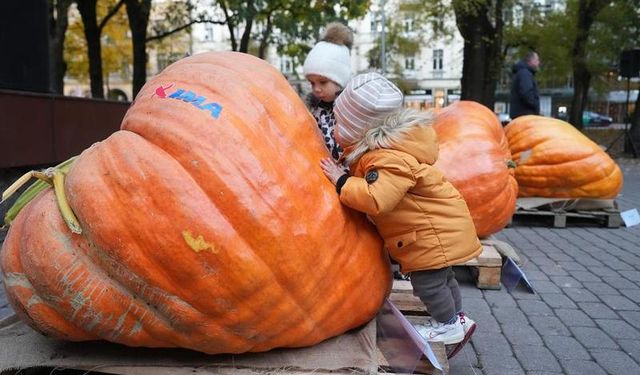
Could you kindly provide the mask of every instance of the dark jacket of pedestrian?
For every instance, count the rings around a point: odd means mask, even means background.
[[[510,117],[513,119],[520,116],[532,114],[537,116],[540,112],[540,104],[538,88],[534,78],[536,70],[528,65],[525,60],[521,60],[512,67],[513,76],[510,97]]]

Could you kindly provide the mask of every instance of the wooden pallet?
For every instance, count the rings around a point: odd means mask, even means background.
[[[497,290],[501,289],[501,281],[502,257],[496,248],[494,240],[481,241],[483,249],[480,255],[477,257],[454,267],[454,269],[461,268],[468,268],[474,281],[479,289],[488,289]],[[409,293],[413,292],[409,281],[394,280],[394,290],[396,293],[391,295],[391,300],[398,306],[406,307],[411,315],[428,315],[425,309],[416,305],[416,299],[421,306],[422,304],[417,297],[403,293],[397,293],[396,288],[407,288]]]
[[[609,228],[617,228],[621,226],[623,222],[618,209],[586,210],[567,211],[563,210],[518,209],[515,212],[509,225],[513,226],[514,222],[534,224],[543,224],[557,228],[565,228],[568,224],[575,226],[597,225]]]
[[[479,256],[460,265],[464,267],[469,267],[473,277],[476,282],[476,286],[480,289],[490,289],[497,290],[501,289],[501,281],[502,257],[496,248],[494,244],[486,243],[482,243],[483,249]]]

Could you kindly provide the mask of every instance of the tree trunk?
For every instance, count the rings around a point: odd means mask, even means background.
[[[607,4],[607,0],[580,0],[578,8],[576,34],[572,50],[572,61],[574,85],[574,92],[569,113],[569,122],[579,129],[583,129],[583,122],[582,115],[587,99],[588,92],[590,85],[591,74],[588,69],[587,64],[587,56],[586,47],[590,29],[597,15]]]
[[[242,36],[240,41],[239,52],[247,53],[249,46],[251,33],[253,22],[256,12],[253,1],[248,1],[247,4],[248,10],[246,15],[244,19],[245,23],[245,28]]]
[[[132,90],[134,99],[146,81],[146,66],[147,62],[146,47],[146,37],[151,5],[151,0],[125,0],[125,3],[132,36],[133,56],[133,77]]]
[[[482,3],[477,3],[478,9],[470,9],[470,3],[464,1],[454,2],[454,6],[457,27],[464,39],[463,68],[461,83],[461,100],[472,100],[482,104],[493,110],[495,102],[495,91],[503,59],[501,50],[503,26],[502,13],[502,0],[497,1],[494,8],[489,0]],[[493,8],[496,25],[492,25],[490,17]]]
[[[81,15],[87,44],[89,63],[89,71],[91,92],[93,98],[104,98],[101,49],[100,34],[97,22],[96,6],[97,0],[77,0],[78,9]]]
[[[569,113],[569,122],[579,129],[583,129],[583,118],[582,113],[588,98],[588,92],[590,85],[590,81],[591,75],[586,66],[586,63],[574,60],[573,67],[573,72],[574,90]]]
[[[503,10],[503,0],[496,0],[494,11],[495,26],[491,26],[491,23],[488,23],[490,32],[493,36],[488,41],[487,55],[488,59],[487,64],[485,64],[485,74],[483,98],[482,103],[493,111],[495,103],[495,94],[503,64],[504,58],[502,54],[503,35],[504,23],[502,18]]]
[[[269,43],[269,38],[271,34],[272,30],[271,14],[270,13],[267,17],[267,23],[265,29],[262,34],[262,38],[260,42],[258,57],[262,59],[265,59],[265,57]]]
[[[64,59],[64,45],[65,35],[68,25],[68,9],[71,4],[72,0],[49,1],[49,9],[50,31],[49,35],[50,39],[50,76],[51,92],[57,94],[64,95],[64,77],[66,73],[66,63]]]
[[[235,35],[235,26],[236,28],[235,22],[231,19],[226,2],[227,1],[221,0],[217,2],[221,7],[223,11],[225,18],[226,23],[229,30],[231,43],[232,51],[237,51],[238,47]]]

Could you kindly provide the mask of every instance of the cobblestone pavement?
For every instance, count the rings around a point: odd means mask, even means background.
[[[468,346],[450,362],[451,374],[513,375],[520,374],[640,374],[640,225],[629,228],[610,229],[597,227],[546,228],[542,227],[509,227],[498,233],[497,238],[511,244],[523,259],[523,270],[536,289],[536,295],[523,290],[506,291],[480,290],[470,283],[463,283],[463,303],[468,315],[478,323],[479,327]],[[623,192],[617,200],[621,210],[640,208],[640,163],[636,160],[620,160],[625,177]]]
[[[523,258],[523,269],[537,291],[535,295],[519,289],[509,292],[505,290],[479,290],[471,282],[461,281],[465,308],[469,316],[478,322],[479,327],[472,340],[450,363],[452,374],[516,375],[569,374],[640,374],[640,225],[630,228],[609,229],[596,227],[573,227],[558,229],[539,227],[510,227],[497,234],[498,238],[511,244]],[[617,201],[623,210],[640,207],[640,163],[635,159],[619,161],[625,175],[624,189]],[[12,313],[3,291],[0,287],[0,319]],[[0,242],[4,236],[0,231]]]

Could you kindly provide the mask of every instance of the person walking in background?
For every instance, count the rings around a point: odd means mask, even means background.
[[[462,196],[434,165],[438,156],[437,136],[432,126],[433,119],[431,113],[402,108],[403,95],[395,85],[377,73],[366,73],[354,77],[336,101],[335,112],[336,122],[335,139],[345,151],[343,156],[350,169],[349,174],[329,158],[321,160],[321,167],[328,179],[335,185],[341,203],[356,210],[366,213],[377,228],[391,257],[399,263],[403,273],[409,273],[414,295],[418,296],[426,306],[432,317],[428,324],[416,326],[416,330],[427,340],[452,345],[449,356],[454,356],[473,334],[476,324],[463,314],[461,295],[452,267],[475,257],[482,251],[469,210]]]
[[[333,109],[335,100],[351,77],[350,49],[353,43],[353,33],[348,27],[337,22],[327,24],[323,38],[310,51],[303,64],[303,73],[312,86],[312,91],[307,100],[308,106],[317,123],[326,146],[334,161],[339,161],[343,151],[335,141],[333,134],[335,123]]]
[[[527,115],[538,115],[540,112],[540,104],[538,88],[534,77],[538,69],[540,62],[538,53],[531,51],[521,60],[512,67],[512,82],[510,94],[510,118],[514,119],[520,116]]]

